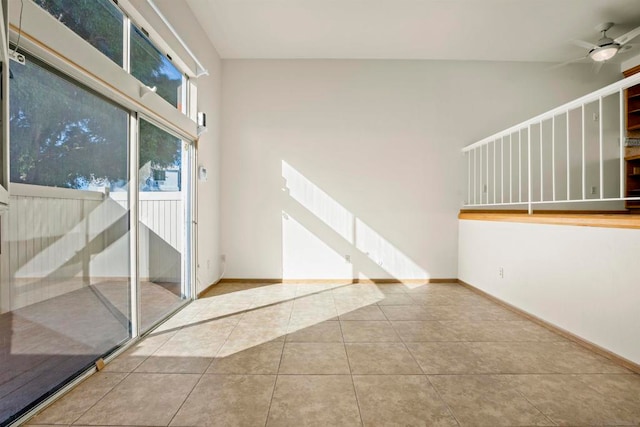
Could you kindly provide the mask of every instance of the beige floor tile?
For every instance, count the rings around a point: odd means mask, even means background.
[[[343,340],[339,321],[326,321],[306,327],[299,327],[296,325],[290,324],[288,330],[289,332],[286,338],[286,342],[342,342]]]
[[[467,344],[478,359],[497,373],[626,373],[629,372],[614,363],[571,342],[471,342]]]
[[[442,324],[456,334],[461,341],[550,341],[566,341],[564,338],[534,323],[527,320],[515,321],[466,321],[442,321]]]
[[[456,283],[426,283],[428,284],[416,285],[408,285],[406,292],[411,294],[424,293],[435,292],[463,294],[469,294],[473,292]]]
[[[412,302],[411,305],[449,305],[453,304],[457,299],[459,304],[459,298],[467,295],[458,296],[460,295],[452,295],[441,292],[424,292],[422,293],[412,293],[406,294],[411,298]]]
[[[313,296],[295,300],[293,304],[293,308],[291,313],[292,317],[306,316],[318,316],[330,318],[338,316],[335,303],[332,297],[329,295]]]
[[[389,321],[341,321],[342,331],[345,342],[399,342],[401,340]]]
[[[323,309],[319,310],[311,310],[292,312],[288,325],[295,328],[301,328],[318,324],[327,321],[337,321],[338,319],[337,314],[336,316],[337,311],[332,309]]]
[[[377,304],[381,306],[394,305],[411,305],[416,304],[412,297],[407,294],[402,293],[402,294],[396,293],[398,294],[385,294],[383,299],[379,300]]]
[[[627,381],[634,375],[626,375],[522,375],[514,376],[512,380],[523,395],[549,418],[560,425],[638,425],[640,421],[640,390],[636,384],[634,391],[632,381]]]
[[[296,296],[301,297],[316,294],[331,294],[332,289],[337,289],[342,287],[349,286],[348,281],[343,282],[345,283],[324,283],[326,284],[318,283],[296,284],[290,286],[295,286],[296,290]]]
[[[171,420],[195,385],[200,375],[186,374],[144,374],[132,373],[113,389],[101,400],[84,414],[77,422],[78,424],[95,425],[167,425]]]
[[[391,283],[387,284],[383,283],[384,284],[377,284],[375,285],[378,290],[384,294],[396,294],[400,293],[403,294],[407,292],[408,288],[406,285],[399,283]]]
[[[455,331],[438,321],[391,321],[392,325],[403,341],[408,342],[448,341],[459,341],[458,336]]]
[[[354,297],[373,296],[384,297],[384,293],[379,289],[377,285],[371,284],[352,284],[352,285],[336,288],[332,290],[332,294],[333,294],[335,298],[348,297]]]
[[[282,354],[284,342],[282,340],[260,344],[238,352],[228,352],[228,347],[223,347],[209,367],[206,373],[225,374],[277,374]]]
[[[503,320],[524,320],[521,316],[494,303],[488,301],[483,304],[478,304],[460,306],[452,305],[442,305],[424,306],[423,308],[427,310],[430,315],[436,320],[466,320],[475,321],[492,320],[496,321]]]
[[[295,342],[287,342],[284,347],[281,364],[280,365],[279,374],[349,374],[350,371],[344,344],[340,343],[317,343]]]
[[[384,314],[380,308],[376,305],[370,305],[355,309],[355,310],[340,314],[339,317],[340,320],[363,321],[387,320]]]
[[[320,427],[333,426],[360,426],[361,422],[351,375],[283,375],[278,377],[269,414],[267,426],[271,427],[282,426],[300,427],[305,426],[316,426]]]
[[[409,294],[414,302],[414,304],[423,305],[449,305],[456,306],[461,308],[465,306],[489,306],[494,304],[486,299],[478,295],[472,293],[450,292],[434,291],[436,292],[416,293]]]
[[[358,297],[348,296],[343,296],[335,297],[335,305],[338,315],[347,315],[352,312],[354,312],[365,307],[373,306],[377,306],[377,302],[384,298],[384,293],[379,295],[367,295]],[[375,320],[374,318],[369,320]]]
[[[321,292],[313,294],[310,295],[297,297],[293,302],[294,308],[301,309],[320,309],[324,307],[333,307],[335,303],[334,297],[331,292]]]
[[[209,357],[167,356],[156,356],[152,355],[146,359],[143,363],[136,368],[135,372],[150,373],[185,373],[200,374],[204,373],[207,368],[210,364],[213,358]]]
[[[436,393],[426,376],[420,375],[357,375],[353,377],[364,426],[457,426],[457,423],[445,404]]]
[[[429,374],[467,374],[500,373],[500,365],[480,358],[469,343],[461,342],[414,342],[405,344],[413,356],[414,356],[424,373]]]
[[[250,309],[252,303],[248,302],[239,302],[235,303],[215,303],[198,313],[197,318],[201,320],[211,320],[232,319],[238,321],[246,310]]]
[[[263,325],[259,324],[247,324],[241,321],[232,332],[224,344],[224,351],[221,351],[219,355],[224,356],[248,349],[272,341],[284,341],[287,331],[287,326],[279,325],[275,326],[267,324]]]
[[[191,339],[200,340],[216,341],[217,342],[226,340],[229,335],[236,325],[239,319],[231,318],[224,318],[226,319],[210,320],[201,320],[188,326],[186,326],[176,333],[175,337],[183,337]]]
[[[181,357],[204,358],[214,358],[224,343],[224,340],[216,341],[209,341],[205,339],[194,339],[187,335],[176,335],[163,344],[153,355],[155,357]]]
[[[108,363],[103,370],[106,372],[132,372],[142,363],[172,337],[174,336],[176,332],[155,332],[143,338],[116,358]]]
[[[241,319],[240,323],[249,324],[269,325],[274,326],[287,326],[290,318],[293,306],[293,302],[289,301],[288,302],[280,303],[275,305],[259,308],[255,308],[245,312]]]
[[[281,286],[276,288],[270,287],[265,287],[255,294],[255,297],[252,303],[252,307],[263,307],[276,304],[293,301],[296,296],[296,290],[295,286],[291,286],[285,287]]]
[[[640,375],[636,374],[598,374],[594,375],[582,375],[578,378],[583,382],[603,395],[607,396],[615,401],[617,405],[628,410],[631,414],[635,423],[640,425]]]
[[[392,321],[397,320],[417,321],[440,320],[437,314],[433,313],[431,308],[418,305],[392,305],[390,306],[382,306],[381,308],[387,318]]]
[[[452,376],[438,375],[429,377],[429,379],[441,397],[449,407],[461,426],[534,426],[555,425],[518,392],[510,380],[504,376],[476,375],[468,376],[460,375]]]
[[[171,423],[172,426],[262,426],[266,421],[276,377],[269,375],[213,375],[205,374],[197,385]]]
[[[31,424],[70,424],[75,421],[97,402],[102,398],[126,377],[127,373],[107,372],[100,372],[90,377],[69,393],[28,422]]]
[[[421,374],[422,371],[403,343],[349,343],[345,345],[347,353],[352,374]]]

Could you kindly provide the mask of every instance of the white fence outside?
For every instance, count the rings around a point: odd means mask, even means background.
[[[625,119],[626,115],[624,90],[640,83],[640,74],[636,74],[476,142],[463,149],[467,171],[465,207],[516,206],[526,206],[531,214],[534,205],[568,203],[599,202],[615,202],[640,199],[636,197],[625,197],[624,153],[626,136]]]
[[[126,192],[115,192],[106,197],[102,192],[64,189],[11,183],[10,209],[2,214],[0,257],[0,313],[26,306],[75,290],[101,279],[129,279],[129,249],[128,197]],[[140,229],[140,277],[148,280],[152,268],[164,278],[180,277],[180,258],[183,229],[182,196],[180,192],[159,193],[140,193],[140,220],[143,225]]]

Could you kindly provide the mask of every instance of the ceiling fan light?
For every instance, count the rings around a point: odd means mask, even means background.
[[[606,61],[610,59],[616,55],[618,51],[620,46],[615,44],[611,44],[611,45],[599,47],[592,50],[589,54],[590,58],[596,62],[602,62]]]

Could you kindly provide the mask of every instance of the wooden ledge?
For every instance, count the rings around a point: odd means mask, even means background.
[[[458,216],[459,220],[470,220],[525,223],[559,225],[613,228],[640,229],[640,215],[636,214],[632,214],[625,211],[606,212],[600,211],[543,211],[535,212],[530,215],[525,211],[497,211],[475,210],[461,210]]]

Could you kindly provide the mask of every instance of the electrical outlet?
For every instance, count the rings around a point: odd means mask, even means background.
[[[504,279],[504,269],[503,267],[499,267],[499,277],[502,279]]]
[[[598,113],[593,113],[593,121],[598,121],[599,118]]]
[[[345,257],[345,262],[347,263],[351,263],[351,256],[349,254],[345,254],[344,259]]]
[[[485,195],[488,191],[488,187],[485,183],[483,186],[483,192]]]
[[[597,188],[596,186],[592,186],[590,192],[591,190],[591,195],[596,195],[597,193]]]

